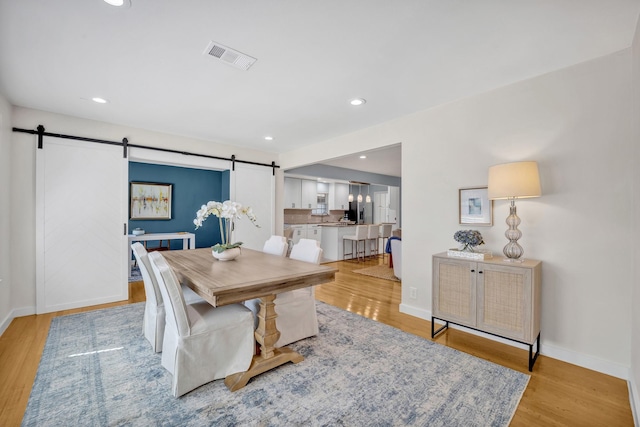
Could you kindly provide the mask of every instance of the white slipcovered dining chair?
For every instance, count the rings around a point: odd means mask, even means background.
[[[155,352],[161,352],[163,348],[163,339],[165,327],[165,309],[162,296],[155,276],[151,269],[151,265],[148,258],[148,252],[141,243],[136,242],[131,245],[133,253],[142,276],[145,292],[145,310],[143,320],[143,332],[145,337],[150,343]],[[205,301],[188,287],[182,286],[182,290],[186,304]]]
[[[281,335],[274,347],[281,347],[302,339],[317,335],[319,331],[316,311],[314,286],[277,294],[275,301],[276,326]],[[290,258],[311,263],[319,264],[323,253],[318,241],[311,239],[301,239],[291,250]],[[244,303],[254,314],[257,327],[260,299],[253,299]]]
[[[240,372],[248,370],[253,357],[255,345],[253,316],[250,310],[240,304],[232,304],[218,307],[214,307],[205,301],[187,305],[184,300],[177,277],[160,252],[149,253],[149,259],[165,304],[166,322],[164,337],[164,349],[162,353],[162,366],[172,374],[172,395],[178,397],[206,383]]]
[[[286,256],[288,251],[288,242],[286,237],[280,236],[272,235],[265,243],[263,247],[263,252],[275,255],[282,256]]]
[[[298,243],[294,245],[291,251],[290,258],[298,260],[316,264],[320,264],[323,252],[320,246],[320,242],[316,240],[312,239],[308,239],[301,239]]]

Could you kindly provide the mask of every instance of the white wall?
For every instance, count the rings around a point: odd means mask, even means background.
[[[543,260],[542,353],[620,377],[628,378],[630,364],[631,308],[630,303],[633,274],[632,248],[636,245],[630,231],[633,227],[633,163],[634,145],[631,128],[631,54],[628,50],[619,53],[386,123],[281,156],[281,166],[288,168],[323,160],[329,152],[333,157],[398,142],[402,142],[403,271],[402,311],[424,317],[430,316],[431,306],[431,255],[455,246],[453,233],[464,228],[457,224],[458,188],[487,184],[488,166],[507,161],[538,160],[544,196],[518,202],[525,256]],[[494,206],[494,226],[480,228],[489,249],[499,254],[506,241],[504,220],[508,214],[507,201],[497,201]],[[417,299],[409,299],[409,287],[418,288]]]
[[[11,308],[16,316],[34,313],[35,301],[35,157],[37,136],[22,133],[6,132],[11,138],[11,170],[11,203],[7,210],[11,215],[10,229],[14,230],[11,236],[10,252],[13,256],[11,275]],[[144,130],[120,126],[18,107],[13,107],[12,124],[16,128],[33,129],[42,124],[48,132],[80,136],[113,141],[121,141],[125,136],[133,144],[175,149],[228,158],[234,153],[238,159],[263,163],[277,162],[277,155],[223,144],[198,140]],[[0,137],[0,154],[4,154],[5,146],[10,143],[3,141],[4,131]],[[4,219],[4,205],[2,205],[2,214]],[[178,160],[181,155],[174,155]],[[2,155],[3,163],[6,156]],[[4,243],[4,237],[0,242]]]
[[[640,244],[633,245],[635,258],[634,263],[635,269],[632,283],[633,293],[631,303],[633,320],[632,324],[631,339],[632,350],[631,355],[631,378],[632,406],[634,410],[635,424],[640,425],[640,310],[637,309],[640,305]],[[634,163],[635,180],[633,189],[633,193],[635,203],[634,218],[640,218],[640,167],[636,166],[640,164],[640,22],[636,29],[633,47],[633,92],[634,105],[632,118],[635,125],[634,130],[634,144],[635,148]],[[634,223],[634,242],[640,242],[640,223],[637,219]]]
[[[10,231],[10,209],[11,157],[11,107],[2,95],[0,95],[0,281],[0,324],[0,334],[5,330],[8,325],[12,308],[11,303],[11,284]]]

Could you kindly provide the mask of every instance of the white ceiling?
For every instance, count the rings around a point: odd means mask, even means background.
[[[640,0],[475,0],[346,0],[256,0],[234,1],[192,0],[131,0],[131,8],[117,9],[99,0],[0,0],[0,91],[14,105],[280,153],[527,78],[630,47],[638,16]],[[211,40],[257,58],[257,62],[246,72],[202,54]],[[346,102],[355,96],[367,99],[365,106],[353,107]],[[110,100],[109,104],[99,105],[87,100],[96,95]],[[275,141],[265,142],[264,135],[273,135]]]
[[[324,161],[323,160],[322,164],[361,171],[384,175],[397,177],[401,177],[401,145],[397,144],[391,146],[379,149],[356,153],[351,155]],[[361,158],[361,156],[366,156],[366,158]]]

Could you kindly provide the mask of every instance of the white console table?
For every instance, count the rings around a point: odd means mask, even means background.
[[[173,233],[152,233],[137,235],[129,234],[128,237],[128,277],[131,277],[131,266],[132,252],[131,243],[138,241],[170,240],[183,240],[183,250],[190,249],[195,249],[195,234],[186,232],[177,232]]]

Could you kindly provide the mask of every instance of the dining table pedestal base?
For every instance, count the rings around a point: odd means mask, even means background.
[[[283,347],[274,349],[274,355],[269,358],[265,358],[261,355],[254,356],[250,366],[247,371],[234,374],[227,376],[224,381],[230,391],[236,391],[244,387],[252,377],[256,376],[288,362],[298,363],[305,359],[303,356],[289,348]]]
[[[298,363],[305,359],[303,356],[287,347],[275,348],[275,344],[280,337],[280,333],[277,329],[276,324],[277,315],[274,301],[276,296],[272,294],[260,298],[260,307],[258,315],[258,326],[254,334],[256,340],[260,345],[260,355],[254,355],[248,370],[243,372],[236,373],[225,377],[225,384],[231,392],[236,391],[244,387],[252,377],[263,373],[274,368],[289,362]]]

